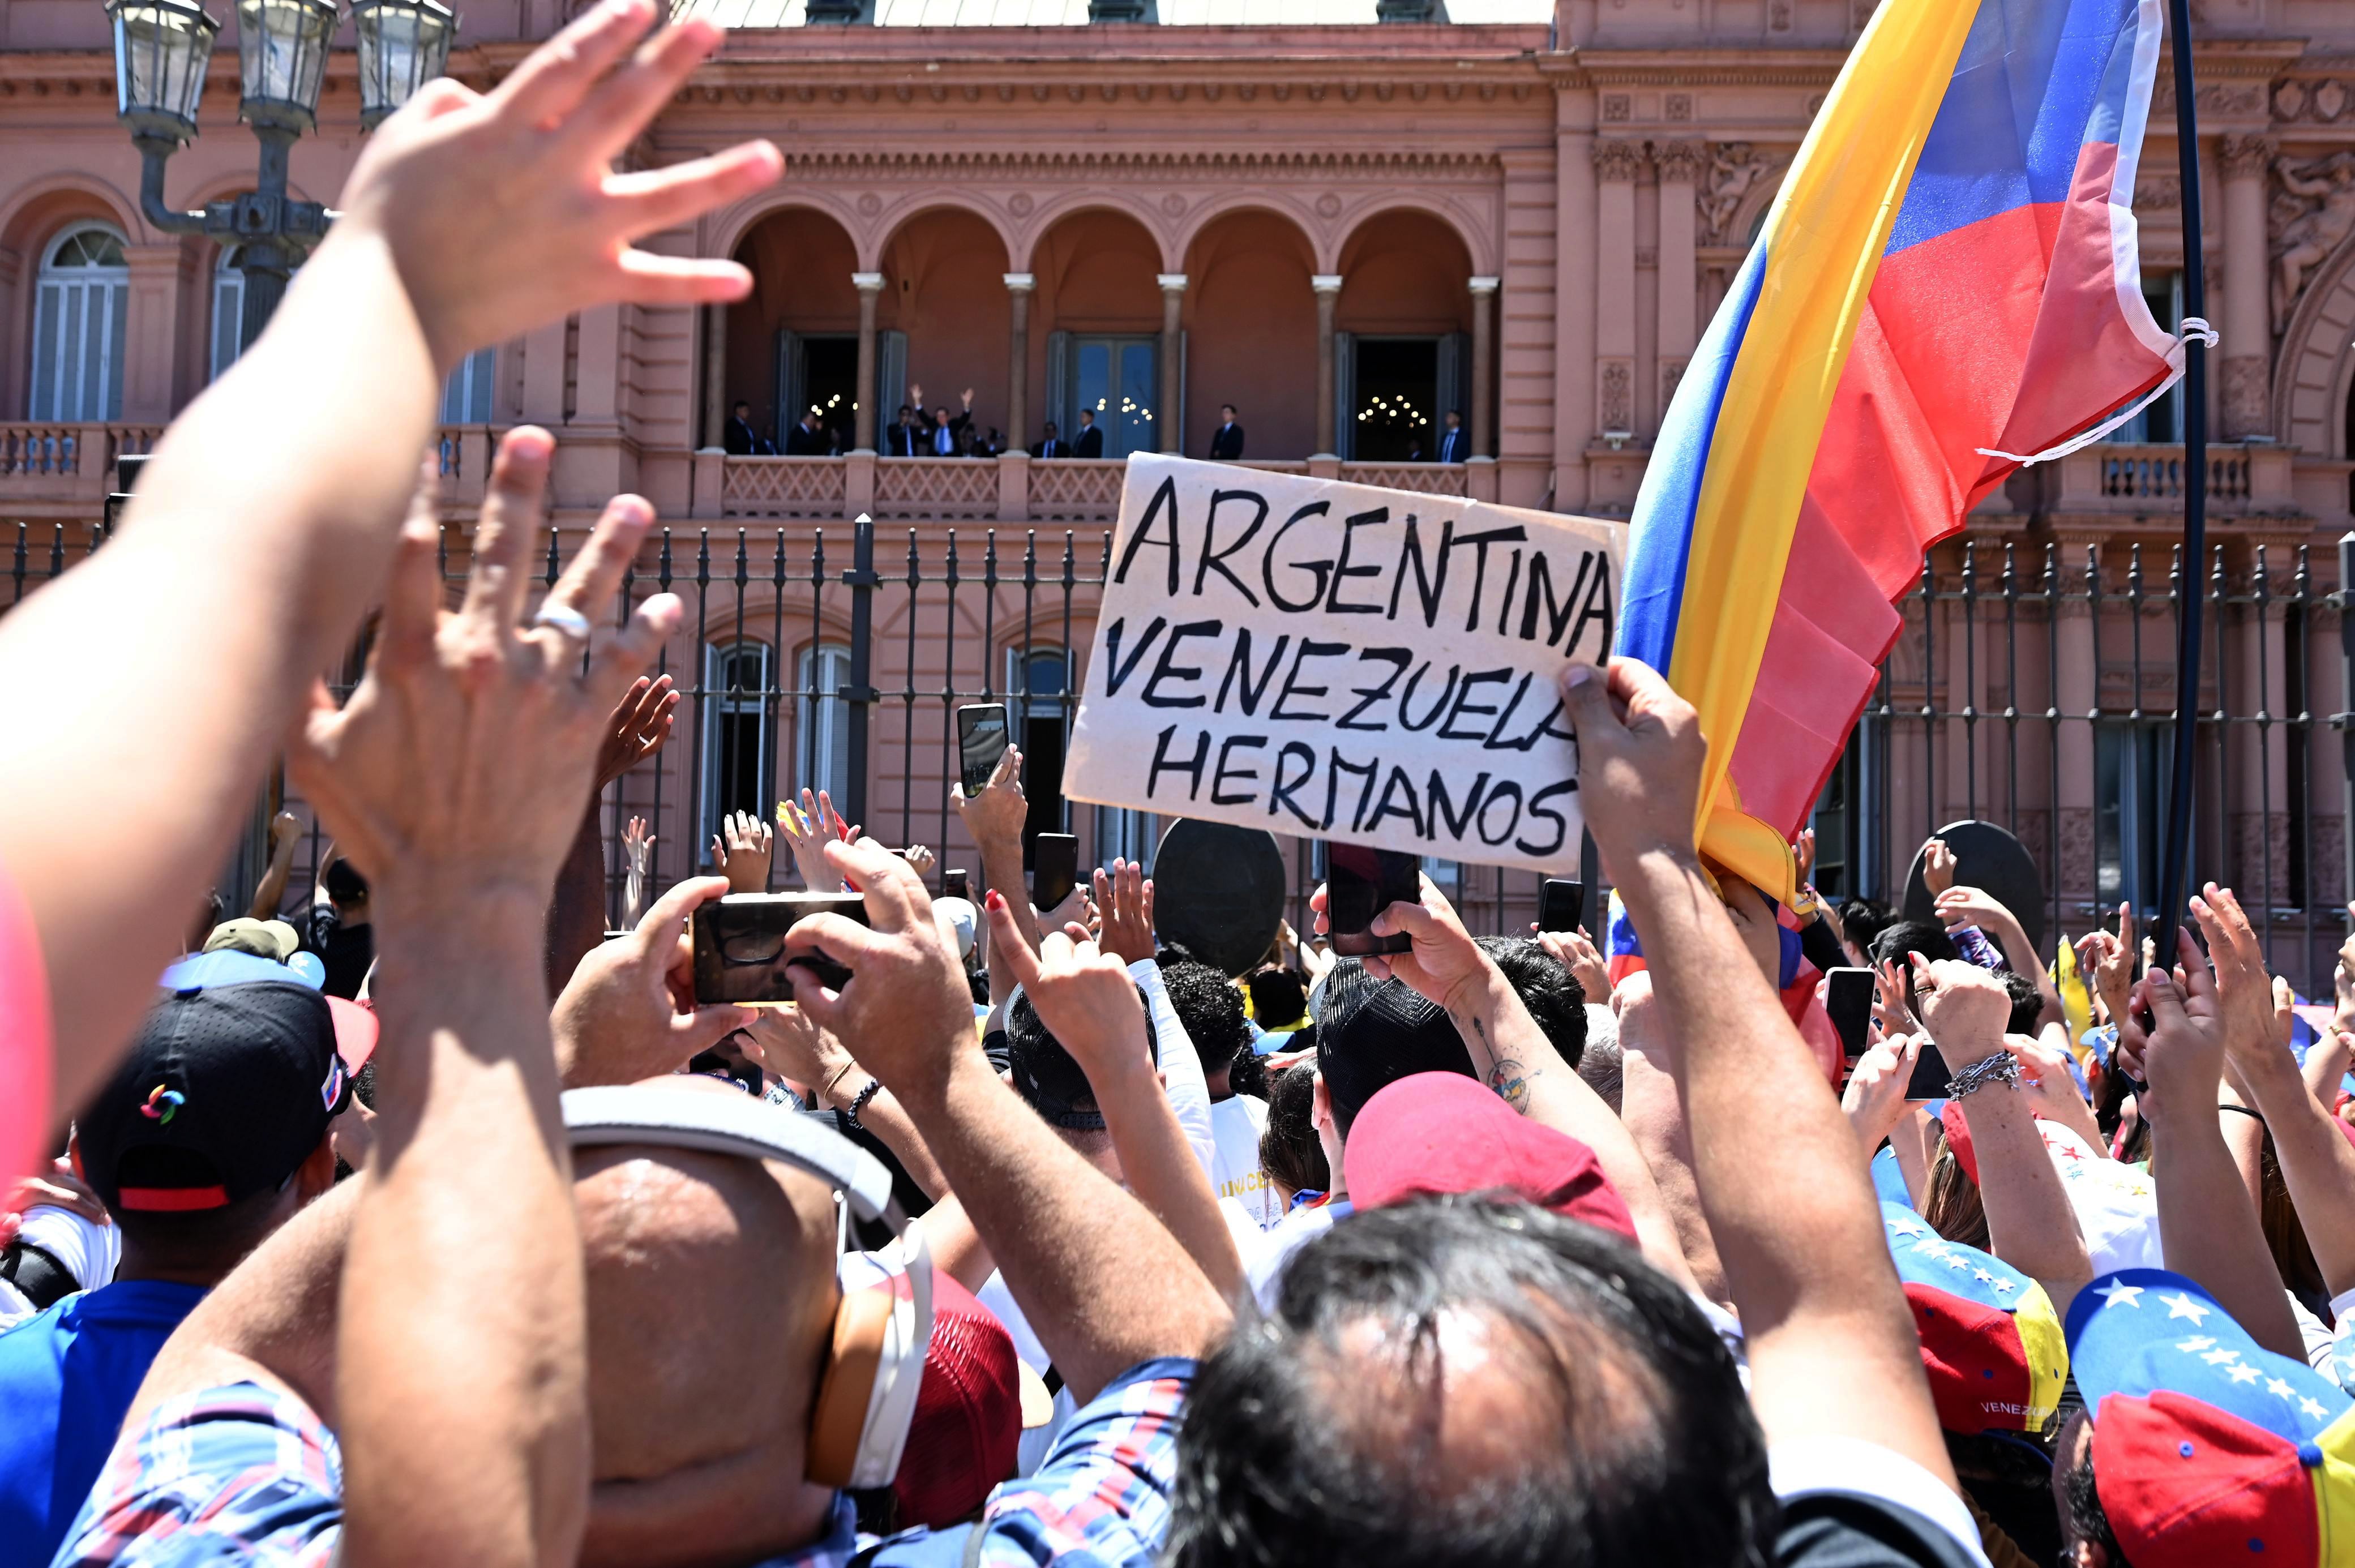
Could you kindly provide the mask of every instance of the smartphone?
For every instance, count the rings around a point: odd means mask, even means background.
[[[815,913],[836,913],[862,924],[868,923],[863,899],[856,894],[798,893],[734,894],[698,906],[691,920],[695,998],[701,1003],[789,1002],[794,997],[786,969],[798,965],[808,969],[826,986],[838,990],[851,977],[848,968],[810,949],[789,957],[786,935],[797,923]]]
[[[969,798],[977,795],[989,782],[1008,745],[1007,708],[1002,703],[964,705],[957,709],[963,793]]]
[[[1945,1097],[1947,1084],[1952,1075],[1935,1044],[1925,1038],[1906,1091],[1907,1100],[1934,1100]]]
[[[1031,902],[1041,913],[1055,908],[1070,896],[1075,885],[1077,864],[1077,840],[1073,835],[1040,833],[1034,841]]]
[[[1863,1055],[1867,1048],[1872,1007],[1876,993],[1876,977],[1870,969],[1858,967],[1838,967],[1827,972],[1826,1011],[1840,1040],[1845,1059],[1852,1064]]]
[[[963,869],[949,869],[943,871],[943,896],[963,899],[970,901],[972,897],[969,870]]]
[[[1327,843],[1327,915],[1334,952],[1347,955],[1366,955],[1409,951],[1412,944],[1404,933],[1385,937],[1375,936],[1368,930],[1375,915],[1395,901],[1418,902],[1420,859],[1416,854],[1338,843]]]
[[[1582,881],[1548,878],[1541,885],[1539,903],[1538,926],[1540,932],[1575,932],[1583,925],[1584,889]]]

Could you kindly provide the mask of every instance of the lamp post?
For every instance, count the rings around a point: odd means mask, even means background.
[[[292,271],[325,234],[332,214],[319,203],[288,198],[288,161],[293,142],[313,127],[338,13],[333,0],[237,0],[242,117],[261,146],[255,190],[193,212],[174,209],[165,200],[165,169],[170,156],[196,136],[198,106],[218,26],[196,0],[109,0],[118,84],[118,117],[128,125],[142,159],[142,211],[147,221],[165,232],[204,235],[238,247],[237,266],[243,275],[240,348],[256,340],[282,295]],[[453,12],[434,0],[362,0],[354,7],[364,129],[371,129],[401,106],[425,81],[442,73],[457,21]]]

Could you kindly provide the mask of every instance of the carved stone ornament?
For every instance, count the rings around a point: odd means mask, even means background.
[[[1027,217],[1033,209],[1035,205],[1032,197],[1027,192],[1017,192],[1008,201],[1009,210],[1018,218]]]
[[[2228,357],[2223,362],[2222,381],[2223,422],[2226,440],[2241,440],[2267,433],[2270,424],[2267,360],[2262,354]]]
[[[1795,6],[1791,0],[1770,0],[1768,10],[1768,28],[1770,32],[1787,32],[1792,30],[1795,23]]]
[[[1725,245],[1735,240],[1731,229],[1743,202],[1753,187],[1772,172],[1768,162],[1747,142],[1721,144],[1711,150],[1705,176],[1696,187],[1696,197],[1705,226],[1704,243]]]
[[[2304,164],[2288,157],[2277,158],[2273,165],[2278,187],[2271,204],[2272,306],[2274,332],[2285,330],[2307,273],[2331,255],[2355,228],[2355,150],[2344,150]]]
[[[2281,121],[2295,121],[2306,106],[2306,90],[2303,84],[2294,80],[2286,80],[2275,86],[2273,96],[2273,112],[2275,119]]]
[[[1600,178],[1607,182],[1625,183],[1634,181],[1640,172],[1645,157],[1643,144],[1632,140],[1601,139],[1594,143],[1593,155],[1594,166]]]
[[[1632,408],[1633,366],[1628,360],[1614,358],[1603,361],[1600,373],[1600,408],[1603,429],[1607,432],[1627,432],[1633,429]]]
[[[2132,198],[2136,209],[2167,209],[2179,207],[2181,197],[2179,177],[2173,176],[2145,175],[2138,177]]]
[[[1689,123],[1693,118],[1693,97],[1688,93],[1669,93],[1665,98],[1665,117],[1671,123]]]
[[[1632,119],[1632,100],[1630,95],[1622,93],[1605,94],[1602,101],[1602,116],[1606,123],[1625,123]]]
[[[1708,149],[1703,144],[1678,141],[1654,144],[1653,155],[1662,183],[1696,183],[1708,165]]]
[[[2278,144],[2270,137],[2227,133],[2219,140],[2220,164],[2226,179],[2262,177],[2278,150]]]
[[[1342,200],[1337,194],[1328,191],[1316,198],[1316,208],[1318,213],[1328,219],[1338,216],[1343,205]]]
[[[2327,123],[2336,121],[2355,96],[2355,91],[2343,82],[2332,79],[2324,82],[2312,92],[2311,105],[2314,117]]]

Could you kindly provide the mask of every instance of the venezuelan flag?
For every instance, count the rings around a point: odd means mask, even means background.
[[[2020,464],[2180,373],[2182,347],[2151,317],[2141,295],[2131,197],[2161,35],[2159,0],[1885,0],[1849,59],[1671,402],[1635,509],[1618,650],[1657,667],[1697,709],[1710,744],[1697,831],[1708,857],[1788,902],[1796,891],[1789,846],[1835,765],[1902,624],[1894,605],[1918,573],[1923,554]]]

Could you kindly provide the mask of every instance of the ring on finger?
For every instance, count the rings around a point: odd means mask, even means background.
[[[588,617],[576,608],[559,603],[549,603],[542,605],[534,617],[534,625],[551,627],[565,635],[586,641],[591,636],[591,627]]]

